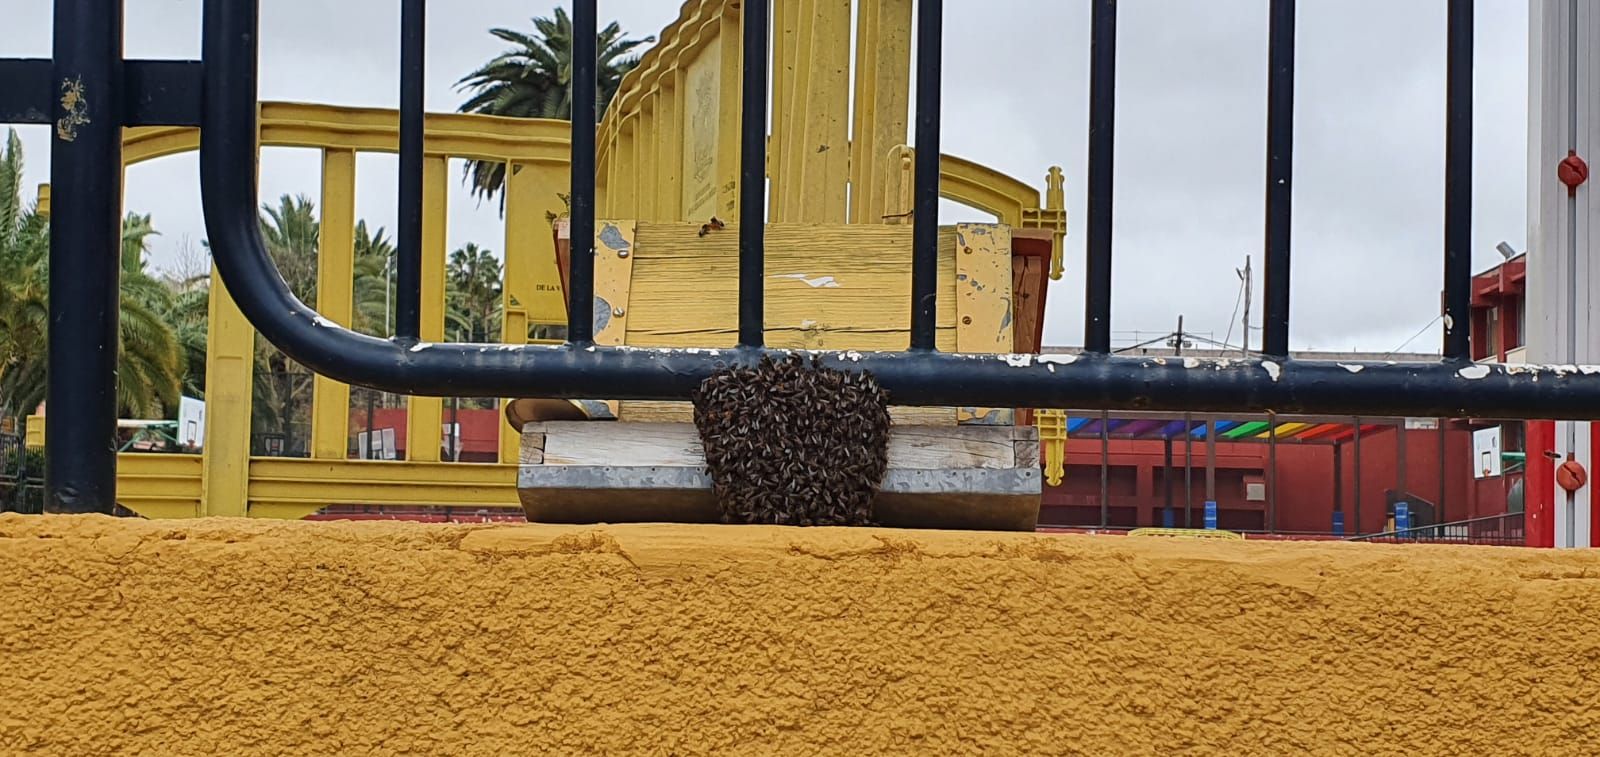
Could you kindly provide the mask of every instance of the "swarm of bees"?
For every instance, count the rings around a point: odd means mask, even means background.
[[[780,361],[764,358],[758,366],[728,368],[706,379],[693,396],[696,423],[724,523],[817,526],[871,525],[872,503],[886,469],[890,421],[887,397],[871,374],[827,369],[814,359],[809,365],[798,355]]]

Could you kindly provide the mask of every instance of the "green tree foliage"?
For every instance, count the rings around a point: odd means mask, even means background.
[[[489,250],[470,242],[450,254],[447,272],[447,299],[449,315],[447,338],[458,342],[492,342],[499,341],[503,307],[502,296],[502,266]]]
[[[20,139],[12,129],[0,157],[0,411],[25,416],[45,399],[48,326],[49,222],[36,205],[25,205],[22,196],[23,157]],[[146,272],[147,239],[156,233],[148,216],[130,215],[123,223],[121,264],[120,331],[118,358],[118,398],[121,412],[132,417],[161,418],[175,411],[181,384],[179,352],[174,331],[162,317],[171,292]]]
[[[209,260],[194,254],[179,273],[157,273],[150,264],[151,242],[160,234],[151,216],[131,213],[124,219],[119,263],[121,281],[118,398],[123,417],[173,418],[181,395],[204,398],[210,301]],[[23,159],[20,141],[13,130],[0,151],[0,414],[28,415],[45,399],[48,330],[49,218],[23,199]],[[309,436],[312,373],[260,338],[256,339],[252,428],[255,435],[283,434],[289,452],[304,449]],[[469,242],[450,255],[446,280],[447,339],[454,341],[495,341],[500,338],[502,264],[490,251]],[[316,206],[308,197],[285,195],[261,209],[261,230],[269,253],[294,295],[310,305],[316,303],[320,224]],[[385,231],[361,221],[354,230],[353,329],[374,336],[388,336],[392,318],[395,244]]]
[[[506,28],[492,28],[489,33],[511,47],[458,81],[457,86],[471,94],[459,108],[461,112],[513,117],[570,120],[572,103],[572,46],[574,35],[571,19],[563,8],[557,7],[552,18],[532,18],[533,34]],[[596,103],[598,115],[602,115],[618,90],[623,76],[639,64],[638,46],[654,42],[656,38],[628,39],[618,23],[610,22],[597,35],[598,62]],[[504,187],[505,163],[470,160],[466,171],[476,197],[493,198]]]

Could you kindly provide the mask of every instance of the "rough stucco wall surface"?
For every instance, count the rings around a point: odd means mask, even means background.
[[[569,527],[196,521],[177,523],[1,516],[0,537],[0,751],[69,754],[655,753],[1318,754],[1597,754],[1600,737],[1600,553],[1480,548],[1179,541],[1137,538],[693,526]]]

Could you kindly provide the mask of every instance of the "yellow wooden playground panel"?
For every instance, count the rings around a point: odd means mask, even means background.
[[[122,454],[118,473],[121,504],[148,517],[242,516],[299,518],[332,504],[514,507],[519,437],[507,426],[501,428],[498,465],[440,462],[442,399],[409,397],[406,461],[347,460],[350,387],[319,376],[314,383],[309,460],[250,456],[250,407],[255,333],[213,271],[208,341],[206,447],[203,455]],[[774,7],[773,117],[769,159],[773,229],[811,224],[824,236],[829,226],[904,224],[911,208],[911,150],[906,144],[911,42],[911,0],[861,0],[857,5],[856,69],[850,76],[850,4],[778,0]],[[737,221],[740,20],[737,0],[691,0],[625,80],[600,126],[598,146],[598,216],[657,223]],[[525,340],[531,326],[566,322],[549,213],[563,214],[570,159],[568,122],[430,113],[425,120],[422,339],[444,339],[447,199],[451,159],[493,160],[509,164],[505,183],[504,341]],[[271,102],[261,104],[260,146],[312,148],[321,151],[321,235],[316,310],[334,323],[351,324],[357,154],[395,152],[399,117],[391,110]],[[1061,240],[1066,230],[1061,171],[1050,167],[1041,190],[969,160],[941,157],[941,196],[990,214],[1003,226],[1053,231],[1052,276],[1060,277]],[[130,165],[198,149],[198,129],[136,128],[125,131],[124,162]],[[829,337],[795,333],[796,347],[829,348]],[[649,279],[632,278],[635,297],[648,293]],[[686,334],[700,316],[682,311]],[[636,321],[629,330],[653,327]]]

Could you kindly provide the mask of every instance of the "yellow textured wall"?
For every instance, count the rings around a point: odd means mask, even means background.
[[[1479,548],[1193,542],[1132,538],[720,527],[458,527],[205,520],[174,523],[2,516],[0,536],[0,751],[66,754],[399,753],[535,754],[633,750],[651,753],[1299,754],[1594,754],[1600,747],[1600,589],[1600,554]]]

